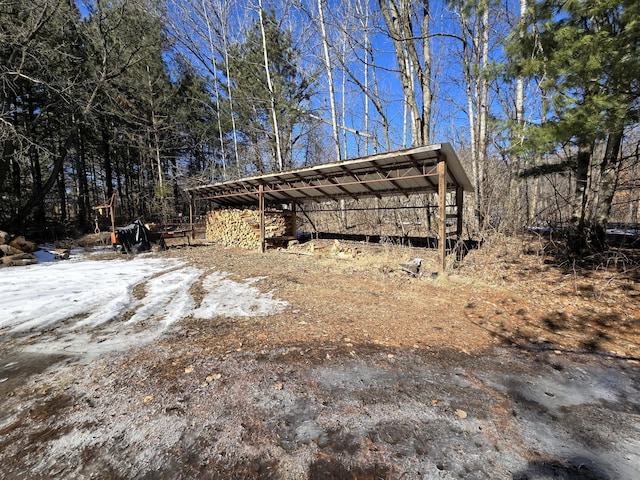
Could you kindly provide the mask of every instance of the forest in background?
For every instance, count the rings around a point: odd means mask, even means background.
[[[605,230],[609,221],[638,223],[640,200],[640,142],[639,117],[640,69],[640,6],[636,0],[529,0],[498,2],[487,0],[363,0],[341,1],[317,0],[0,0],[0,229],[53,239],[94,230],[95,208],[116,194],[117,218],[123,224],[138,218],[167,225],[189,210],[186,187],[432,143],[449,142],[454,146],[475,187],[466,202],[466,231],[477,234],[490,229],[513,233],[530,226],[566,227],[575,251],[606,249]],[[432,198],[411,199],[432,206]]]

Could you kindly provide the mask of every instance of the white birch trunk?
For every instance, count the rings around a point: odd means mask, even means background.
[[[515,162],[516,169],[515,188],[515,201],[511,201],[515,206],[515,218],[519,219],[521,215],[520,213],[521,207],[524,202],[526,209],[526,221],[528,222],[531,216],[531,205],[526,191],[529,181],[522,179],[522,175],[524,167],[522,158],[518,155]],[[518,137],[517,142],[522,143],[524,124],[524,76],[518,75],[516,79],[516,93],[515,118]],[[519,26],[523,29],[527,6],[527,0],[520,0]],[[533,186],[535,191],[536,185]]]
[[[215,49],[213,40],[212,27],[205,2],[205,0],[202,0],[202,8],[205,19],[209,44],[209,48],[212,61],[213,62],[215,58]],[[224,137],[220,115],[218,113],[217,117],[218,137],[223,165],[223,179],[226,179],[227,174],[226,169],[226,155],[224,141]],[[218,74],[218,70],[216,66],[212,65],[214,85],[214,92],[216,101],[216,105],[220,105],[220,99]]]
[[[481,223],[480,204],[481,206],[480,187],[480,172],[478,163],[477,146],[477,125],[475,111],[476,113],[473,90],[472,59],[473,54],[469,46],[469,40],[466,35],[469,30],[468,19],[461,12],[460,19],[463,35],[463,73],[465,84],[465,89],[467,104],[467,113],[469,125],[469,131],[471,155],[472,171],[475,201],[475,218],[478,229]]]
[[[261,30],[262,42],[264,58],[264,64],[268,89],[270,94],[270,105],[272,116],[276,154],[276,159],[278,170],[283,170],[283,162],[280,143],[280,138],[278,124],[278,120],[275,102],[275,95],[269,65],[269,61],[264,24],[262,0],[258,0],[259,10],[259,18]]]
[[[369,9],[368,2],[365,2],[363,16],[361,21],[362,25],[364,40],[364,82],[365,92],[369,92],[369,60],[368,53],[370,41],[369,36]],[[365,93],[364,100],[364,129],[366,134],[369,134],[369,100],[367,95]],[[370,154],[369,147],[369,140],[368,136],[365,136],[365,143],[364,154],[365,156]]]
[[[317,0],[321,35],[323,44],[324,58],[325,65],[329,86],[331,117],[333,139],[335,144],[336,161],[341,161],[340,142],[338,132],[338,126],[335,101],[335,94],[333,80],[333,75],[330,58],[324,15],[322,4],[322,0]]]
[[[488,96],[488,81],[484,73],[487,69],[489,61],[489,3],[485,2],[481,23],[481,46],[482,44],[479,78],[480,87],[479,110],[479,117],[478,145],[477,150],[478,158],[479,178],[480,182],[479,189],[479,197],[484,200],[484,187],[485,171],[487,163],[488,131],[488,105],[489,101]]]

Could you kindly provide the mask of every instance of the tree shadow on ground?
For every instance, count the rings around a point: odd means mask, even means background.
[[[310,465],[309,480],[350,480],[354,479],[369,480],[373,480],[383,478],[389,478],[390,470],[389,466],[376,464],[369,466],[348,468],[334,457],[326,455],[322,455]]]
[[[539,479],[570,480],[609,480],[611,477],[604,473],[604,469],[599,466],[594,464],[593,460],[580,457],[575,457],[564,461],[556,459],[552,460],[542,460],[530,461],[526,468],[513,474],[513,480],[535,480]]]
[[[631,318],[624,318],[618,313],[586,313],[569,315],[565,312],[555,311],[538,320],[531,320],[522,312],[522,320],[516,329],[509,328],[503,324],[488,330],[504,346],[514,346],[523,350],[541,352],[559,350],[569,353],[590,354],[627,360],[640,360],[635,356],[620,354],[610,350],[611,346],[606,344],[614,339],[623,338],[635,328],[635,321]],[[487,330],[487,326],[476,324]]]

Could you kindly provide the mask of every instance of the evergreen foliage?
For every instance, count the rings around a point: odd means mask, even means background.
[[[260,24],[255,20],[241,43],[236,43],[230,46],[229,61],[232,94],[237,104],[234,112],[241,137],[249,158],[254,158],[254,163],[248,167],[262,173],[277,170],[274,126],[270,111],[270,94],[267,84]],[[274,87],[275,106],[279,126],[280,140],[283,150],[284,168],[290,168],[293,164],[293,148],[300,138],[296,130],[302,123],[313,88],[301,74],[298,68],[298,60],[299,52],[294,48],[291,33],[282,29],[278,23],[275,12],[271,11],[264,16],[266,44],[269,62],[269,67]]]
[[[180,70],[174,82],[165,60],[169,47],[159,6],[148,0],[92,1],[83,17],[73,0],[17,0],[0,3],[0,53],[6,60],[0,67],[2,109],[0,115],[2,154],[0,161],[0,228],[20,231],[32,225],[38,234],[56,236],[95,229],[94,207],[117,193],[118,214],[124,223],[140,216],[152,221],[166,221],[174,211],[185,210],[180,186],[185,170],[192,169],[194,160],[210,153],[205,146],[207,115],[195,117],[193,113],[206,107],[211,112],[210,98],[202,88],[199,97],[188,92],[201,80]]]
[[[620,149],[626,128],[638,122],[640,63],[640,28],[638,17],[640,8],[635,0],[541,0],[531,8],[521,29],[512,36],[508,46],[511,59],[510,72],[512,76],[522,75],[535,80],[547,95],[551,108],[549,116],[536,125],[525,125],[521,154],[527,151],[538,153],[555,153],[564,148],[571,151],[571,165],[575,180],[573,211],[571,219],[571,240],[576,253],[580,253],[586,248],[601,250],[606,248],[605,233],[620,164]]]

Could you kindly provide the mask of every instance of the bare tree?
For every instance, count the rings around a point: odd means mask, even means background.
[[[429,4],[428,0],[415,1],[411,0],[379,0],[378,2],[390,37],[393,43],[398,65],[398,69],[405,99],[412,119],[410,126],[412,145],[421,145],[430,143],[432,101],[431,56],[429,25],[430,19]],[[420,25],[422,31],[414,32],[414,25]],[[415,23],[414,16],[418,19]]]
[[[223,161],[226,166],[226,152],[225,137],[227,132],[223,131],[221,113],[227,106],[231,125],[231,147],[236,175],[240,174],[241,166],[236,118],[234,114],[235,106],[232,85],[233,79],[229,66],[229,45],[237,40],[242,31],[242,16],[232,19],[232,13],[238,2],[219,0],[170,0],[172,13],[167,19],[169,29],[181,48],[189,52],[191,58],[196,59],[200,68],[208,72],[213,80],[213,89],[218,110],[218,140]],[[226,99],[221,92],[222,87],[225,91]]]
[[[267,83],[270,99],[270,106],[273,124],[277,166],[279,170],[283,170],[283,162],[281,148],[281,144],[275,98],[274,87],[271,77],[271,75],[265,28],[263,12],[262,0],[258,0],[258,10],[262,41],[262,45],[264,57],[264,65]]]
[[[329,98],[331,113],[331,117],[332,133],[336,151],[336,159],[337,161],[341,160],[340,140],[338,134],[338,124],[336,111],[335,92],[333,76],[333,71],[329,51],[329,40],[328,42],[325,20],[323,10],[323,0],[317,0],[317,5],[319,18],[318,23],[319,23],[324,55],[325,66],[329,90]]]
[[[475,3],[463,2],[456,4],[461,30],[463,73],[466,97],[466,111],[469,124],[469,131],[475,202],[475,219],[479,228],[483,228],[487,219],[484,190],[486,179],[487,151],[489,142],[488,131],[489,101],[489,80],[487,76],[487,68],[489,64],[489,19],[490,5],[488,0],[479,0]]]

